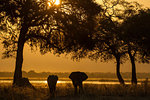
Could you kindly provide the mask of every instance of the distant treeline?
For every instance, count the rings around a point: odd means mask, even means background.
[[[23,77],[34,77],[38,78],[36,77],[41,78],[45,78],[49,76],[47,75],[51,75],[54,74],[61,78],[68,78],[68,77],[70,73],[71,72],[42,72],[38,73],[34,71],[28,71],[30,72],[23,71]],[[89,77],[90,78],[117,78],[115,73],[109,73],[95,72],[86,72],[86,73]],[[137,78],[141,79],[144,78],[150,78],[150,73],[137,73]],[[0,77],[13,77],[13,74],[15,73],[11,72],[0,72]],[[131,78],[131,73],[129,72],[125,72],[121,74],[123,75],[122,76],[125,78]]]

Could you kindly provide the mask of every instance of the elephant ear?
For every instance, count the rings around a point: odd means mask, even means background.
[[[73,80],[77,77],[76,76],[74,72],[72,72],[69,76],[70,79]]]
[[[56,80],[58,80],[58,76],[56,75],[54,76]]]
[[[81,72],[81,80],[84,81],[89,77],[83,72]]]

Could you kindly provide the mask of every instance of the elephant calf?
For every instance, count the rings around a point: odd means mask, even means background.
[[[75,94],[77,94],[77,87],[79,87],[79,93],[83,92],[83,89],[82,82],[86,80],[88,77],[84,72],[78,72],[80,71],[76,72],[72,72],[69,77],[72,81],[75,89]]]
[[[52,96],[54,96],[56,88],[56,84],[58,79],[58,76],[56,75],[49,75],[48,79],[47,77],[47,81],[49,88],[51,97]]]

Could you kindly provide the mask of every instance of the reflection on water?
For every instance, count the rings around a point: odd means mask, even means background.
[[[106,81],[102,82],[104,81],[100,81],[96,80],[98,81],[84,81],[83,84],[119,84],[119,82],[113,81],[115,82],[110,81]],[[47,81],[43,80],[30,80],[31,83],[38,84],[47,84]],[[67,81],[61,80],[63,81],[57,81],[58,85],[59,84],[72,83],[72,81]],[[12,80],[0,80],[0,83],[11,83],[14,81]],[[131,82],[126,82],[126,84],[131,84]],[[137,84],[142,84],[140,82]]]

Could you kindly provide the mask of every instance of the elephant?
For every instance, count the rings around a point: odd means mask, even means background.
[[[72,72],[69,76],[69,77],[72,81],[75,91],[74,93],[77,94],[77,87],[79,87],[79,95],[82,91],[83,94],[83,89],[82,82],[86,80],[88,77],[84,72],[76,71],[78,72]]]
[[[58,76],[56,75],[49,75],[47,79],[48,87],[49,85],[50,95],[53,96],[54,96],[56,90],[56,86],[58,78]]]

